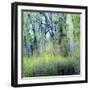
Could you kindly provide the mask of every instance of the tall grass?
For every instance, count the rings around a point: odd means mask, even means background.
[[[23,59],[23,77],[30,77],[45,76],[52,76],[56,75],[54,76],[59,75],[73,75],[80,74],[80,61],[79,59],[78,61],[76,56],[72,56],[71,58],[71,56],[65,57],[60,56],[48,55],[42,55],[38,57],[32,56],[34,57],[29,57],[25,56]]]

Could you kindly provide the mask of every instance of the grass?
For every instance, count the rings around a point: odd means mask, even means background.
[[[45,76],[49,76],[64,75],[73,75],[80,74],[80,60],[77,60],[77,57],[75,56],[61,57],[63,56],[46,55],[42,55],[38,57],[33,56],[32,58],[30,57],[25,56],[23,59],[23,77],[30,77]]]

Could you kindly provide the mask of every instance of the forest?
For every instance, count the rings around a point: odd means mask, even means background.
[[[22,68],[22,76],[25,77],[32,77],[45,76],[49,76],[72,75],[79,75],[80,73],[80,14],[78,13],[74,13],[56,12],[36,11],[23,11],[22,14],[22,30],[23,34],[22,36],[23,40],[22,41],[23,56],[22,63],[23,61]]]

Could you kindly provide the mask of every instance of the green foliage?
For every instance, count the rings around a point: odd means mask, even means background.
[[[80,14],[61,13],[57,13],[41,12],[36,12],[24,11],[23,14],[23,52],[23,77],[27,77],[44,76],[61,75],[73,75],[80,74]]]
[[[42,76],[46,76],[61,75],[71,75],[75,74],[73,75],[77,74],[80,74],[80,62],[79,60],[75,60],[78,58],[73,56],[71,57],[65,57],[67,58],[60,56],[45,55],[43,55],[39,57],[31,57],[33,58],[24,57],[23,66],[23,77],[33,77]]]
[[[80,40],[80,15],[78,14],[74,14],[73,13],[72,18],[74,29],[74,36],[76,40]]]

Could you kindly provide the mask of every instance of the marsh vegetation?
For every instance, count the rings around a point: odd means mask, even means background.
[[[22,19],[23,29],[22,27],[23,35],[23,41],[22,39],[23,45],[23,66],[22,64],[23,70],[22,68],[23,77],[34,77],[41,76],[45,76],[68,75],[76,75],[80,74],[80,14],[72,13],[66,13],[48,12],[36,11],[38,12],[30,11],[23,11],[22,15]]]

